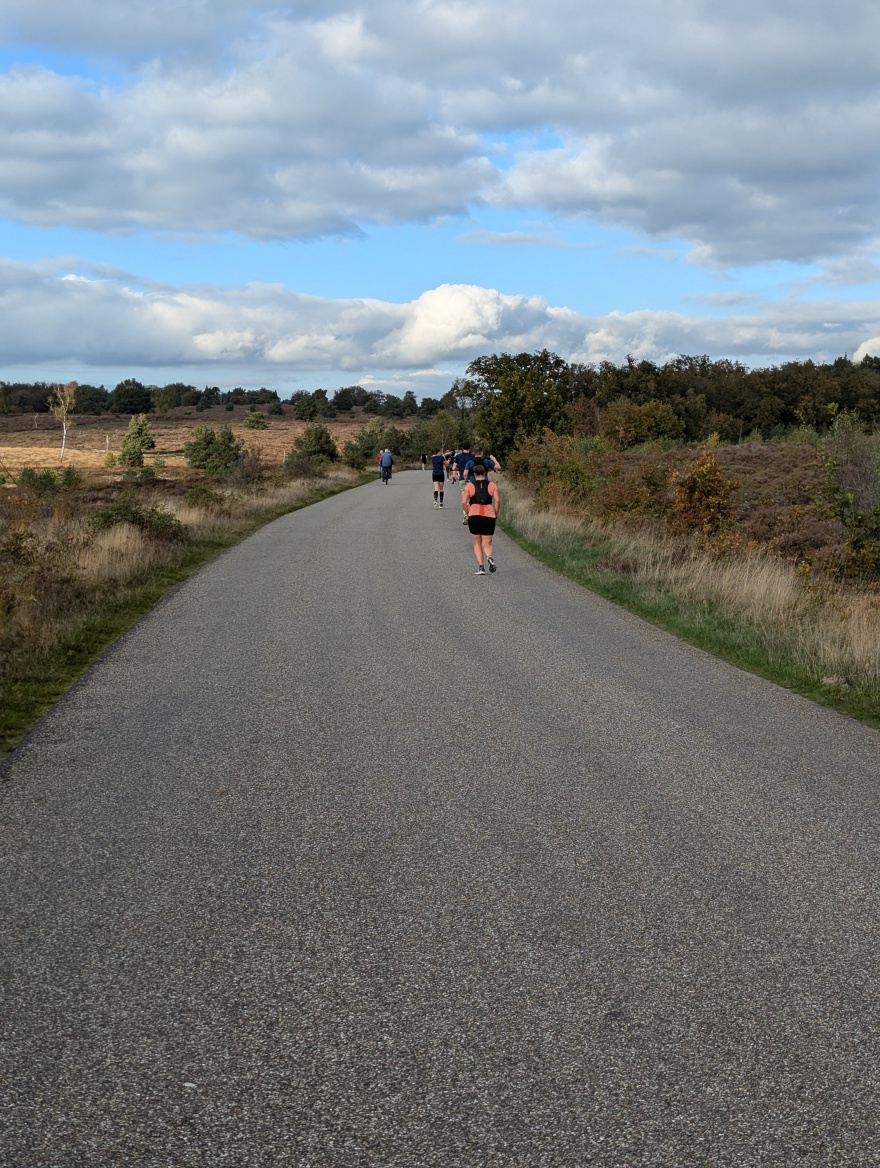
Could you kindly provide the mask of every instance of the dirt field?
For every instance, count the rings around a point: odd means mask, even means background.
[[[249,411],[247,406],[237,406],[231,411],[220,405],[198,413],[189,407],[178,407],[163,417],[149,415],[156,437],[156,448],[151,455],[161,455],[169,469],[184,468],[183,447],[194,426],[227,424],[254,449],[259,449],[270,464],[280,463],[308,423],[294,420],[290,410],[282,417],[267,416],[269,430],[248,430],[243,423]],[[61,442],[61,425],[49,414],[0,416],[0,459],[12,473],[26,465],[37,469],[58,467]],[[129,415],[104,414],[99,416],[76,416],[74,428],[69,429],[64,464],[91,471],[102,468],[107,449],[117,452],[129,421]],[[355,409],[353,419],[346,414],[334,419],[317,419],[325,423],[339,446],[370,422],[371,416]],[[416,422],[416,418],[386,420],[400,429],[410,429]]]

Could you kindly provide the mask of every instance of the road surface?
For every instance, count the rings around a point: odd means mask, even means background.
[[[11,1168],[287,1168],[550,1168],[880,1165],[879,734],[694,650],[554,574],[499,538],[497,576],[478,579],[453,488],[445,511],[432,510],[428,476],[415,471],[335,497],[272,524],[195,575],[105,655],[10,759],[0,781],[0,1019],[0,1163]]]

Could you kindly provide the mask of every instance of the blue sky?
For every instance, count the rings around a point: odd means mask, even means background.
[[[522,2],[325,4],[271,10],[244,0],[179,0],[119,7],[108,1],[9,0],[0,19],[5,47],[0,53],[0,275],[4,308],[0,330],[0,377],[70,377],[109,384],[123,376],[217,384],[332,385],[358,381],[437,394],[480,352],[547,346],[574,360],[621,359],[628,352],[660,361],[681,350],[737,357],[751,363],[880,351],[877,150],[880,120],[875,60],[877,13],[868,4],[840,3],[834,12],[774,2],[737,7],[687,2],[663,13],[647,0],[626,0],[615,8],[553,0],[539,14]]]

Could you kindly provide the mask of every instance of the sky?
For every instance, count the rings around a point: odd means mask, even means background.
[[[741,0],[735,5],[708,0],[466,0],[327,0],[272,6],[241,0],[2,0],[0,15],[0,379],[72,379],[111,386],[122,378],[295,390],[358,383],[390,392],[440,396],[478,354],[549,348],[569,360],[665,359],[683,353],[737,358],[755,367],[793,358],[880,355],[880,6],[857,0]]]

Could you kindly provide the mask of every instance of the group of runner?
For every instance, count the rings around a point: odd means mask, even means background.
[[[475,574],[482,576],[496,571],[492,543],[496,522],[500,512],[500,496],[497,484],[488,479],[488,472],[501,469],[496,460],[486,454],[478,447],[472,451],[469,444],[465,444],[460,451],[442,451],[436,448],[431,455],[432,483],[435,509],[444,509],[444,486],[447,481],[460,483],[463,516],[462,523],[468,526],[478,567]],[[426,469],[427,457],[422,455],[422,468]]]

